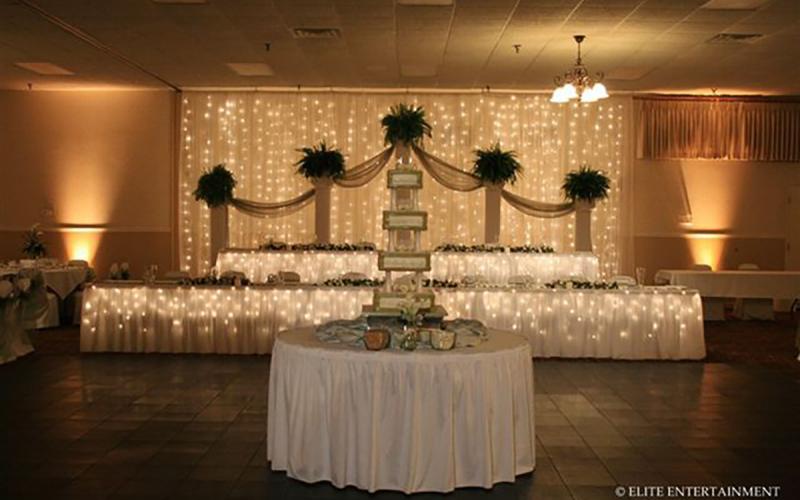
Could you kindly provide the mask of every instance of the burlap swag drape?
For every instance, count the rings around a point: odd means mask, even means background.
[[[472,174],[460,169],[425,151],[416,145],[412,145],[412,150],[423,168],[439,183],[447,188],[462,192],[470,192],[485,186],[481,180]],[[235,198],[230,204],[239,211],[248,215],[258,217],[276,217],[289,215],[302,209],[314,200],[317,188],[313,188],[296,197],[282,202],[267,203]],[[347,170],[343,176],[332,180],[337,186],[348,188],[354,188],[366,185],[380,173],[392,157],[396,147],[391,146],[365,161]],[[555,204],[530,200],[500,188],[502,198],[512,206],[526,215],[545,218],[561,217],[572,213],[575,209],[573,202]]]
[[[286,216],[301,210],[313,201],[318,188],[313,188],[296,197],[282,202],[267,203],[235,198],[231,201],[231,206],[245,214],[256,217],[277,217]],[[337,185],[348,188],[360,187],[366,185],[376,177],[390,160],[394,151],[394,146],[391,146],[363,162],[345,171],[343,176],[332,181]]]
[[[637,157],[649,159],[715,159],[800,162],[800,102],[783,102],[713,99],[645,99],[638,99]]]
[[[412,149],[423,168],[438,182],[449,189],[465,192],[473,191],[485,186],[480,179],[473,175],[449,164],[443,160],[426,152],[415,144]],[[570,202],[557,204],[541,202],[525,198],[500,188],[502,198],[517,210],[529,216],[545,218],[551,218],[565,216],[575,211],[574,203]]]

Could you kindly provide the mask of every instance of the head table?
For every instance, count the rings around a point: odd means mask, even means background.
[[[364,287],[274,286],[223,287],[219,286],[186,286],[164,283],[149,285],[139,282],[109,282],[97,284],[85,291],[81,327],[81,351],[137,352],[258,354],[271,352],[275,335],[282,330],[314,325],[337,319],[353,319],[361,313],[362,305],[372,303],[373,289]],[[701,359],[706,356],[701,301],[696,291],[666,287],[647,287],[616,290],[504,288],[435,288],[436,301],[446,309],[450,318],[478,319],[490,327],[514,332],[527,338],[535,357],[643,359]]]
[[[581,277],[588,280],[597,280],[600,274],[598,257],[590,253],[543,253],[487,252],[450,252],[436,251],[431,253],[431,270],[429,276],[433,279],[459,281],[466,276],[482,275],[489,284],[504,285],[514,276],[525,275],[540,283],[571,277]],[[342,251],[225,249],[218,254],[217,265],[218,272],[235,271],[242,272],[254,282],[266,282],[269,276],[282,271],[293,271],[299,274],[303,282],[313,283],[335,278],[349,272],[356,272],[372,278],[384,276],[378,268],[378,251]]]
[[[354,486],[368,491],[395,490],[406,492],[448,492],[459,487],[490,487],[499,482],[513,482],[516,476],[534,470],[535,457],[533,365],[529,346],[523,337],[500,331],[491,331],[488,340],[475,348],[461,348],[446,352],[427,350],[374,352],[318,340],[312,327],[279,333],[271,361],[268,396],[267,456],[273,470],[286,471],[290,477],[308,482],[329,481],[337,487]]]

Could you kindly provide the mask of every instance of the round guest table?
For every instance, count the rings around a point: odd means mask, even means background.
[[[448,492],[459,487],[491,487],[497,482],[513,482],[516,475],[533,471],[535,463],[533,366],[529,344],[524,338],[501,331],[490,331],[489,340],[477,347],[446,351],[420,350],[409,352],[388,350],[374,352],[339,344],[324,343],[316,338],[313,327],[281,332],[273,348],[268,395],[267,457],[273,470],[286,471],[290,477],[307,482],[329,481],[337,487],[354,486],[368,491],[397,490],[404,492]]]

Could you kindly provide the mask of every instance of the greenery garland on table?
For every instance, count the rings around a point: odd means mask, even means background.
[[[578,200],[592,202],[607,198],[610,185],[610,180],[603,172],[593,169],[587,164],[583,164],[577,171],[573,171],[566,174],[562,187],[565,197],[574,201]]]
[[[319,251],[340,252],[363,251],[376,251],[376,245],[370,242],[350,243],[297,243],[289,245],[283,242],[275,241],[271,239],[260,245],[259,249],[265,251],[282,251],[286,250],[297,251]]]
[[[233,198],[233,190],[237,183],[232,173],[225,168],[224,164],[219,164],[210,169],[205,171],[200,177],[196,188],[193,193],[196,200],[205,202],[211,208],[225,205],[231,202]]]
[[[296,151],[303,153],[303,157],[294,164],[297,166],[297,173],[302,175],[308,179],[316,179],[326,177],[337,179],[342,177],[345,172],[345,160],[343,154],[337,149],[328,147],[323,140],[317,145],[310,147],[304,147]]]
[[[191,278],[183,278],[177,282],[185,286],[248,286],[252,284],[250,280],[246,278],[226,276],[216,276],[208,275],[203,277]]]
[[[381,279],[363,278],[358,279],[344,278],[333,278],[325,280],[317,286],[336,287],[367,287],[374,288],[383,286],[385,280]]]
[[[455,281],[447,279],[442,280],[434,278],[435,279],[427,279],[427,278],[422,281],[422,286],[426,288],[459,288],[459,283]]]
[[[506,251],[512,253],[556,253],[553,247],[545,244],[539,245],[508,246],[479,244],[477,245],[468,245],[449,243],[445,243],[436,247],[434,251],[439,252],[464,253],[505,253]]]
[[[43,240],[44,233],[40,228],[40,224],[36,223],[25,233],[24,237],[23,254],[30,258],[34,259],[44,257],[47,255],[47,248]]]
[[[531,245],[513,246],[509,247],[509,253],[540,253],[544,254],[551,253],[555,253],[555,249],[551,246],[543,244],[541,245]]]
[[[424,136],[432,137],[432,127],[425,119],[425,112],[422,106],[414,107],[416,106],[401,103],[394,106],[390,107],[389,113],[381,118],[381,124],[384,129],[384,140],[386,145],[401,144],[409,145],[414,144],[418,144],[423,140]]]
[[[474,151],[475,157],[472,173],[485,183],[496,184],[514,184],[522,174],[523,168],[517,159],[515,151],[509,150],[505,151],[501,149],[498,142],[493,147],[485,149],[478,149]]]
[[[544,284],[545,287],[551,289],[578,289],[601,290],[615,290],[620,288],[617,282],[592,281],[576,280],[556,280]]]

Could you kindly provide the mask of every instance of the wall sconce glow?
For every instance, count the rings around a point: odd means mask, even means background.
[[[97,252],[99,245],[103,229],[80,228],[75,230],[67,230],[62,233],[64,241],[64,245],[69,259],[74,260],[85,260],[91,264]]]
[[[689,249],[695,264],[706,264],[711,266],[712,270],[718,270],[721,266],[723,252],[727,235],[716,234],[712,233],[694,233],[687,236]]]

